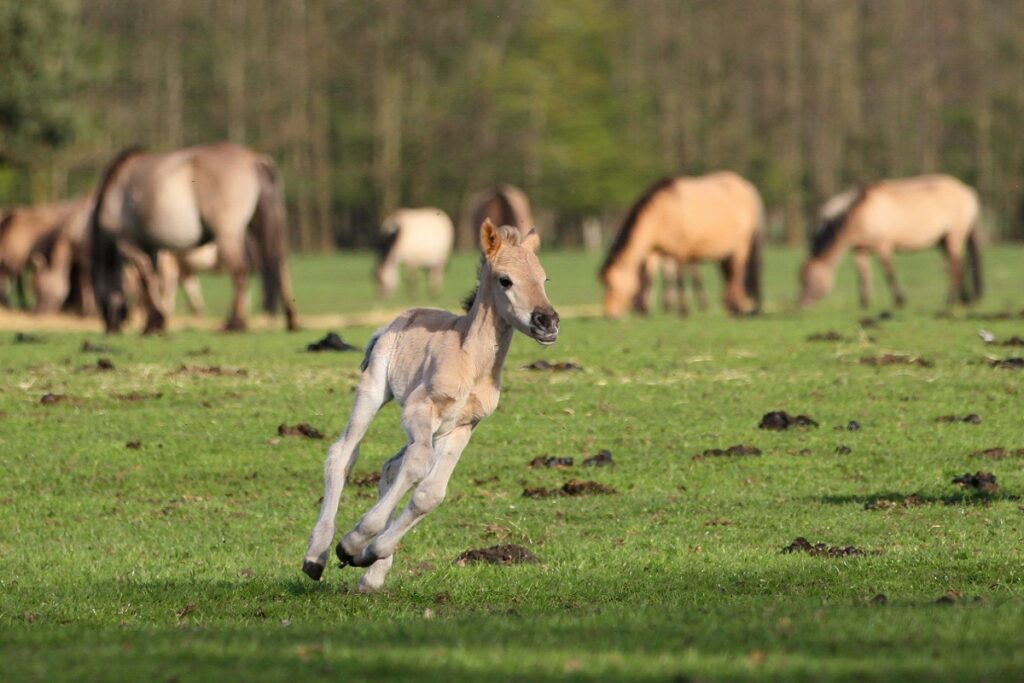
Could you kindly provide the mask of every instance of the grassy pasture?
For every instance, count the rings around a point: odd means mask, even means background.
[[[332,438],[345,424],[361,354],[308,354],[302,348],[323,330],[235,335],[185,329],[158,338],[43,332],[41,343],[14,343],[13,329],[0,334],[0,680],[482,680],[1020,680],[1024,669],[1024,456],[991,461],[971,454],[990,447],[1024,448],[1024,370],[994,370],[986,359],[1024,355],[1024,349],[983,345],[976,332],[1024,336],[1024,318],[979,320],[961,309],[942,316],[946,279],[936,252],[904,257],[897,264],[911,305],[871,328],[862,328],[849,262],[834,294],[812,312],[792,311],[798,253],[771,250],[767,265],[768,313],[757,319],[730,320],[717,302],[718,275],[705,269],[713,308],[683,321],[667,314],[615,323],[592,317],[565,320],[560,342],[547,351],[522,337],[512,344],[500,410],[481,425],[456,471],[445,504],[405,538],[384,593],[352,595],[358,570],[330,567],[317,585],[298,570],[317,508],[326,441],[277,436],[277,425],[309,422]],[[312,315],[373,309],[369,255],[296,257],[294,267],[300,312]],[[555,252],[543,255],[555,306],[596,303],[598,256]],[[988,294],[979,313],[1022,310],[1024,249],[1000,247],[986,255]],[[378,468],[402,443],[396,409],[388,406],[364,442],[357,477]],[[539,555],[540,564],[503,567],[452,564],[462,551],[500,543],[520,543]],[[558,487],[571,478],[599,481],[620,492],[611,496],[523,498],[524,487]],[[811,415],[820,427],[771,433],[756,428],[762,414],[774,408]],[[830,558],[779,552],[797,537],[866,550],[865,556]],[[471,285],[476,260],[464,255],[452,265],[442,305],[454,306]],[[346,531],[373,501],[373,488],[349,487],[342,501],[338,527]],[[1002,489],[985,495],[957,488],[951,478],[980,469],[995,472]],[[522,368],[538,358],[579,362],[583,372],[545,373]],[[933,365],[864,365],[860,359],[889,353],[925,358]],[[576,465],[562,472],[526,466],[537,455],[574,456]],[[210,309],[219,316],[226,304],[227,283],[213,278],[204,284]],[[693,458],[705,449],[757,445],[761,456]],[[606,447],[615,455],[612,468],[583,468],[580,461]],[[867,510],[864,505],[912,494],[918,505]],[[981,424],[937,424],[938,415],[980,414]],[[340,330],[360,346],[373,331],[370,327]],[[839,332],[843,341],[806,341],[809,334]],[[883,310],[889,301],[879,276],[876,289]],[[65,396],[50,406],[39,401],[47,392]],[[114,370],[95,369],[100,356],[112,360]],[[935,602],[951,590],[959,597],[949,605]],[[85,340],[109,350],[83,353]]]

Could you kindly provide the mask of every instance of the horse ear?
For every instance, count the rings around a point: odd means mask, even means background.
[[[531,252],[536,253],[540,246],[540,237],[536,230],[537,229],[531,229],[523,239],[521,243],[522,246],[530,250]]]
[[[500,233],[495,227],[489,218],[486,217],[480,229],[480,240],[481,248],[485,256],[488,260],[492,260],[502,245],[502,238]]]

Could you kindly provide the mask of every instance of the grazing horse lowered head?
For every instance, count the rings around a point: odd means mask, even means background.
[[[389,298],[398,284],[400,265],[407,269],[406,277],[410,293],[414,292],[417,269],[426,269],[430,294],[435,297],[439,295],[443,282],[444,272],[451,254],[454,238],[454,229],[451,219],[441,209],[432,208],[400,209],[389,216],[382,222],[380,259],[376,272],[380,297]]]
[[[329,449],[325,467],[325,491],[319,517],[312,531],[302,570],[315,581],[321,578],[335,534],[336,516],[344,483],[358,456],[359,445],[378,409],[393,398],[402,406],[402,425],[408,436],[408,443],[384,464],[379,485],[380,499],[337,545],[336,552],[342,564],[368,568],[358,586],[362,592],[381,588],[400,539],[419,521],[442,502],[451,475],[477,424],[497,409],[503,365],[516,329],[546,346],[557,341],[560,319],[545,293],[546,275],[535,254],[540,242],[535,232],[524,235],[513,226],[496,227],[486,219],[479,232],[483,254],[478,291],[466,316],[435,309],[411,309],[377,332],[369,342],[350,418],[344,433]],[[395,516],[396,506],[412,487],[416,487],[405,509]]]
[[[163,331],[167,319],[155,262],[160,249],[180,254],[214,242],[221,263],[234,282],[234,299],[225,329],[245,329],[246,289],[249,264],[246,245],[251,237],[255,259],[262,272],[265,309],[272,314],[283,303],[288,329],[296,329],[297,323],[287,262],[287,236],[282,183],[272,159],[239,145],[223,143],[157,154],[132,149],[121,153],[105,172],[91,219],[93,257],[92,273],[96,297],[108,332],[117,332],[128,314],[122,280],[123,263],[134,264],[140,276],[142,300],[147,310],[146,332]]]
[[[720,262],[726,280],[725,303],[728,310],[735,314],[759,312],[761,303],[761,245],[763,237],[764,210],[760,195],[753,185],[735,173],[724,171],[698,177],[666,178],[656,183],[633,205],[609,252],[600,274],[605,288],[604,312],[607,317],[623,316],[644,292],[647,260],[653,254],[659,254],[683,264],[711,261]]]
[[[882,266],[896,306],[904,305],[905,297],[896,279],[892,259],[894,252],[919,250],[936,245],[943,249],[949,263],[950,281],[950,303],[958,298],[966,304],[976,300],[982,295],[982,281],[978,224],[980,207],[976,191],[948,175],[927,175],[902,179],[881,181],[858,190],[850,190],[828,200],[819,212],[820,226],[812,242],[809,256],[800,270],[801,293],[799,303],[805,307],[814,304],[832,289],[836,270],[847,250],[853,249],[858,273],[861,305],[867,308],[871,301],[870,254],[876,254]],[[964,278],[964,255],[971,276],[969,281]]]

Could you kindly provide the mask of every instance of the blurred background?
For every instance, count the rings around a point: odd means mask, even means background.
[[[980,189],[989,236],[998,239],[1024,239],[1024,3],[1019,0],[478,0],[344,2],[332,0],[34,0],[0,3],[0,207],[41,202],[88,192],[117,150],[137,143],[158,151],[228,138],[274,156],[285,175],[294,249],[312,251],[372,244],[381,215],[399,206],[437,205],[459,220],[472,193],[497,182],[512,182],[527,191],[547,238],[567,247],[581,243],[584,224],[598,224],[610,236],[627,207],[659,176],[729,168],[756,183],[768,206],[773,241],[803,244],[817,204],[848,186],[886,177],[945,171]],[[457,243],[465,247],[473,241],[464,224]]]

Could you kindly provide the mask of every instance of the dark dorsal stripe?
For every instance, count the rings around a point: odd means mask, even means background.
[[[642,212],[651,202],[657,194],[670,187],[675,183],[676,178],[667,177],[658,181],[648,189],[646,193],[632,206],[611,248],[601,269],[602,277],[614,263],[628,245],[635,227]]]
[[[857,195],[843,211],[830,218],[823,219],[813,237],[811,247],[811,255],[816,257],[821,255],[835,243],[854,210],[863,202],[866,197],[869,187],[865,186],[858,190]]]

